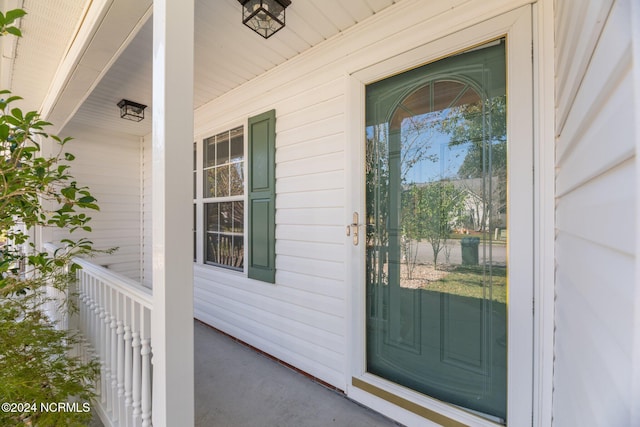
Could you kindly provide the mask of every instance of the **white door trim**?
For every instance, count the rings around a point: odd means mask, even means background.
[[[539,0],[533,8],[534,105],[534,228],[534,261],[534,299],[535,303],[534,318],[534,367],[533,426],[552,426],[553,365],[555,310],[554,306],[555,288],[555,71],[554,0]]]
[[[541,285],[534,282],[534,222],[539,216],[534,210],[533,150],[534,134],[533,111],[532,6],[528,5],[493,18],[472,24],[466,28],[352,73],[346,78],[347,110],[347,139],[346,156],[348,181],[346,215],[350,219],[353,211],[360,213],[361,223],[364,223],[365,204],[364,159],[365,152],[364,97],[365,85],[412,68],[440,59],[501,36],[507,37],[507,74],[509,165],[508,175],[510,211],[509,219],[510,241],[518,244],[508,249],[511,254],[517,248],[517,255],[509,258],[509,283],[529,284],[509,294],[508,315],[509,323],[508,336],[509,344],[508,395],[508,425],[531,425],[533,410],[533,368],[534,362],[533,333],[533,290]],[[378,378],[365,372],[365,247],[363,238],[358,246],[354,246],[348,236],[347,246],[348,322],[347,342],[352,346],[348,349],[347,392],[349,396],[407,425],[424,424],[426,419],[416,415],[408,406],[416,405],[430,412],[441,414],[451,421],[471,425],[496,425],[470,413]],[[352,385],[352,377],[357,382],[365,382],[398,398],[400,406],[375,396]],[[366,231],[360,226],[361,236]],[[515,141],[525,141],[520,146]]]

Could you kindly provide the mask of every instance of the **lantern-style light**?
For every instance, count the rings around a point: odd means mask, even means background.
[[[243,23],[257,33],[266,39],[281,29],[285,26],[285,9],[291,4],[291,0],[237,0],[242,4],[243,10]]]
[[[120,109],[120,116],[121,118],[138,122],[144,119],[144,109],[148,106],[124,99],[123,99],[116,104]]]

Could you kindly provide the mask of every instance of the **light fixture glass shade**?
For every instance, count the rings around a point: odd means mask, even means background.
[[[243,6],[243,23],[257,33],[266,39],[281,29],[285,26],[285,9],[291,4],[290,0],[238,0]]]
[[[144,109],[148,106],[124,99],[123,99],[116,104],[120,109],[120,116],[121,118],[138,122],[144,119]]]

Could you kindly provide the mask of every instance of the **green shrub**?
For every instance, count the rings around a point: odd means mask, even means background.
[[[96,200],[87,188],[78,185],[68,171],[74,156],[64,150],[70,138],[63,139],[44,132],[49,123],[40,119],[37,112],[25,112],[13,106],[20,98],[7,91],[0,91],[0,132],[0,405],[0,425],[65,426],[83,425],[91,419],[88,403],[94,395],[92,388],[98,373],[98,364],[94,361],[86,362],[76,356],[77,337],[64,330],[58,330],[55,324],[45,313],[45,304],[52,304],[44,290],[48,285],[56,288],[63,297],[56,301],[58,311],[73,311],[69,287],[79,267],[72,262],[72,256],[93,252],[92,243],[85,238],[62,240],[60,249],[52,253],[38,249],[29,238],[29,233],[38,227],[54,227],[72,233],[77,230],[91,231],[87,210],[98,210]],[[19,9],[0,14],[0,36],[21,36],[20,30],[12,24],[26,13]],[[41,143],[52,144],[54,154],[44,155]]]

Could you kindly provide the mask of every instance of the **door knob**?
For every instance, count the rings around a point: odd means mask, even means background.
[[[352,220],[353,222],[346,227],[346,235],[349,236],[353,235],[353,243],[354,245],[358,245],[359,241],[359,224],[358,222],[359,216],[357,212],[355,212],[354,211]]]

